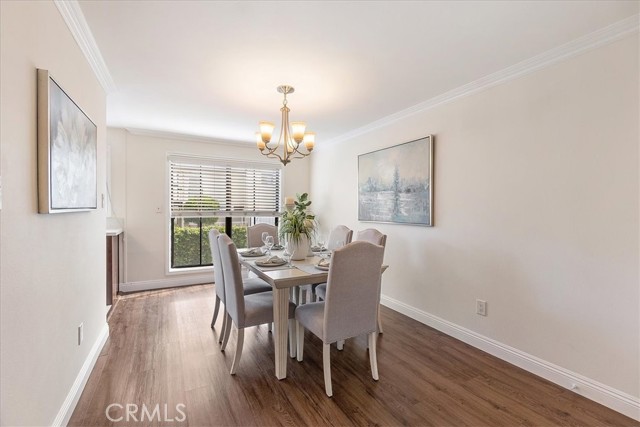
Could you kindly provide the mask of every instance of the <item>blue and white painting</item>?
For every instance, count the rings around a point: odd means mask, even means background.
[[[362,221],[385,222],[432,226],[432,164],[433,148],[432,135],[427,137],[358,156],[358,219]]]

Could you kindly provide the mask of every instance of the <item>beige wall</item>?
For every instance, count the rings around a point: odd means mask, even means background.
[[[317,151],[312,160],[311,193],[324,228],[342,223],[356,230],[374,225],[388,235],[385,260],[390,266],[383,280],[383,294],[417,310],[425,312],[635,397],[640,396],[639,347],[639,180],[638,35],[630,37],[480,93],[413,115],[378,130]],[[357,222],[357,155],[429,135],[435,134],[435,228]],[[488,317],[475,315],[476,298],[488,300]]]
[[[265,159],[254,146],[249,144],[199,141],[187,138],[163,137],[131,133],[127,130],[110,128],[107,133],[111,156],[111,193],[114,214],[124,219],[125,227],[125,289],[132,290],[192,283],[195,277],[203,277],[207,282],[212,280],[211,274],[197,276],[192,273],[184,274],[167,274],[168,264],[169,220],[167,214],[167,189],[166,170],[168,153],[176,153],[245,160],[275,162],[277,160]],[[294,161],[283,169],[283,197],[309,190],[309,163],[306,159]],[[156,208],[160,208],[161,212],[156,214]]]
[[[105,285],[105,211],[101,209],[90,212],[43,215],[37,213],[36,122],[36,68],[48,69],[55,79],[98,126],[98,193],[104,192],[105,159],[106,103],[105,94],[69,31],[53,2],[1,2],[0,6],[1,23],[0,90],[0,151],[3,194],[2,208],[0,212],[1,344],[0,368],[2,380],[0,386],[1,403],[0,416],[2,425],[50,425],[54,420],[100,333],[105,326],[106,314]],[[84,342],[80,347],[77,343],[77,327],[84,322]]]

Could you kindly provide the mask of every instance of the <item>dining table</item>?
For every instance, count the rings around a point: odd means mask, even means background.
[[[275,351],[275,374],[278,379],[285,379],[287,374],[288,305],[290,296],[298,293],[291,292],[292,289],[303,285],[318,284],[327,282],[329,272],[327,267],[317,267],[322,258],[316,253],[301,260],[291,260],[291,266],[286,265],[263,267],[256,265],[256,261],[260,262],[269,258],[268,256],[254,257],[243,256],[240,250],[240,263],[260,278],[272,286],[273,292],[273,304],[274,324],[273,328]],[[282,256],[283,251],[272,250],[272,256]],[[387,266],[383,265],[382,271],[386,270]],[[290,356],[295,358],[295,353]]]
[[[261,267],[256,265],[256,261],[263,261],[269,257],[244,257],[240,251],[240,261],[246,268],[271,285],[273,290],[273,303],[274,323],[273,328],[275,351],[275,374],[278,379],[286,379],[287,365],[288,312],[288,304],[292,288],[303,285],[323,283],[327,281],[328,271],[316,267],[321,258],[315,255],[298,261],[291,261],[292,267],[287,265],[270,267]],[[282,251],[273,250],[272,255],[282,256]]]

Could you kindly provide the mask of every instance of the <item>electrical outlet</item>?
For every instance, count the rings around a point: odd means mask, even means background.
[[[161,207],[156,207],[155,212],[157,214],[163,213],[162,212],[162,211]]]
[[[83,323],[81,323],[78,327],[78,345],[81,345],[83,341]]]
[[[476,313],[479,315],[483,316],[487,316],[487,302],[483,300],[477,299],[476,302]]]

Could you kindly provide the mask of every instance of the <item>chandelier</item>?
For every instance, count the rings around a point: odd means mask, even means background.
[[[256,132],[256,138],[257,146],[261,153],[270,158],[277,158],[285,167],[293,159],[300,159],[309,155],[314,148],[315,138],[315,133],[311,132],[305,132],[306,125],[305,122],[293,122],[289,123],[289,113],[290,109],[287,106],[287,94],[294,93],[294,87],[286,85],[282,85],[277,88],[277,92],[284,94],[283,105],[280,110],[282,113],[282,121],[280,135],[276,144],[271,144],[271,140],[274,127],[274,123],[263,121],[259,122],[260,132]],[[303,142],[307,152],[300,151],[302,142]],[[282,145],[282,155],[278,154],[277,151]]]

